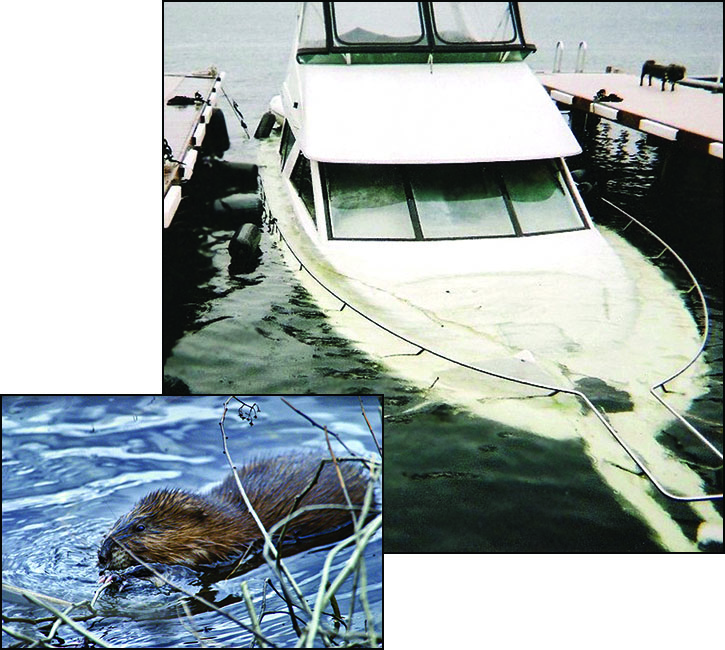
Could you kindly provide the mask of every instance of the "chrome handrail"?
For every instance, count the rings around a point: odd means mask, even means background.
[[[563,60],[564,43],[561,41],[557,41],[555,48],[554,61],[552,68],[552,73],[557,73],[561,72],[562,58]]]
[[[652,385],[649,390],[650,394],[704,444],[716,454],[722,463],[724,455],[688,421],[678,412],[663,400],[655,391],[659,389],[666,391],[666,384],[677,378],[690,368],[703,352],[707,344],[710,329],[707,305],[703,292],[695,276],[681,257],[660,237],[649,228],[620,207],[601,196],[602,201],[619,212],[641,228],[661,244],[677,260],[688,276],[699,298],[702,312],[703,329],[699,348],[692,358],[678,370],[666,378]]]
[[[587,51],[587,45],[586,41],[581,41],[578,47],[577,56],[575,66],[575,73],[582,73],[584,70],[585,63]]]
[[[637,225],[656,240],[668,251],[669,251],[685,271],[697,293],[700,301],[702,313],[703,325],[703,332],[701,336],[701,343],[699,349],[690,361],[684,366],[676,372],[667,378],[652,387],[657,388],[662,387],[686,371],[696,360],[704,350],[709,336],[709,318],[706,300],[702,290],[697,280],[692,272],[684,261],[665,241],[645,225],[620,207],[605,198],[601,197],[601,201],[613,208],[626,217],[633,223]]]

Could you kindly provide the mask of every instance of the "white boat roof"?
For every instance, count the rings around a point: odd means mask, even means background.
[[[329,162],[394,163],[436,163],[500,161],[565,157],[581,153],[579,145],[546,91],[525,63],[504,63],[375,64],[355,65],[296,65],[302,99],[296,109],[288,93],[284,93],[285,113],[301,129],[296,135],[306,156],[313,160]]]

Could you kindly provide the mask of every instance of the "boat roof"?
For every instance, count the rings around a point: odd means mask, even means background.
[[[285,113],[294,127],[303,152],[309,159],[327,162],[352,163],[443,163],[523,160],[572,156],[581,152],[579,145],[546,91],[525,63],[453,63],[437,64],[295,65],[300,96],[293,100],[288,91],[283,96]]]

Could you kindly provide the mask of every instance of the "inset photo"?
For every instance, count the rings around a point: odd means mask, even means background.
[[[382,637],[382,396],[207,396],[172,397],[148,396],[36,396],[3,398],[3,580],[4,614],[21,619],[3,629],[3,644],[48,634],[39,624],[62,611],[76,623],[59,627],[65,642],[142,646],[181,645],[196,637],[198,642],[237,647],[347,645],[378,647]]]

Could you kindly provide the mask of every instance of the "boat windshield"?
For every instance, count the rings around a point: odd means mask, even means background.
[[[339,42],[346,45],[403,44],[413,44],[420,43],[424,37],[423,24],[417,3],[407,2],[369,3],[333,3],[334,34]]]
[[[583,229],[587,226],[565,182],[560,166],[552,160],[478,164],[395,165],[322,164],[329,237],[336,239],[406,239],[415,240],[523,236]]]
[[[464,2],[308,2],[303,4],[300,25],[297,59],[301,63],[427,61],[430,55],[435,55],[435,60],[483,60],[520,59],[535,50],[535,46],[525,43],[517,3],[501,2],[468,3]]]

